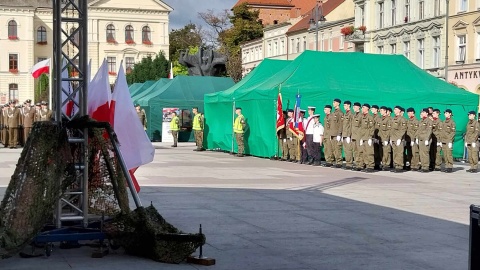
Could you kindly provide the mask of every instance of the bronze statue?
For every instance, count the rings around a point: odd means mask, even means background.
[[[221,76],[225,74],[226,68],[226,56],[222,55],[221,54],[210,49],[206,50],[201,48],[196,54],[192,55],[188,54],[185,50],[180,53],[179,63],[187,67],[190,76]]]

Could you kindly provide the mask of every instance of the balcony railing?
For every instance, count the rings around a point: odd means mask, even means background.
[[[366,42],[367,42],[367,38],[366,34],[363,31],[357,30],[350,34],[345,36],[345,41],[347,42],[351,42],[355,44],[362,44]]]

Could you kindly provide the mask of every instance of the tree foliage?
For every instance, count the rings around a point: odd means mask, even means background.
[[[37,91],[35,91],[34,100],[35,102],[39,102],[48,100],[49,93],[48,88],[49,90],[49,78],[47,74],[43,74],[38,78],[37,85]]]
[[[188,75],[188,69],[184,66],[179,63],[180,51],[188,50],[190,54],[196,53],[200,47],[204,44],[203,35],[203,31],[201,27],[191,23],[186,25],[182,28],[177,30],[173,30],[170,32],[169,39],[170,44],[169,47],[169,60],[173,62],[173,67],[174,75]]]
[[[170,62],[166,58],[163,51],[158,53],[154,59],[150,56],[143,58],[141,62],[135,64],[133,69],[127,76],[127,80],[128,84],[138,83],[142,83],[148,80],[158,80],[161,78],[167,78],[170,70]]]

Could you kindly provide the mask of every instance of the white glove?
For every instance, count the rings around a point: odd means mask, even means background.
[[[396,144],[398,147],[400,145],[401,141],[400,139],[397,139]]]
[[[437,143],[437,147],[441,147],[442,145],[442,143]]]
[[[286,139],[283,139],[283,142],[286,142]]]
[[[429,145],[429,141],[427,139],[425,142],[426,147],[427,146]]]
[[[359,140],[361,141],[359,143],[361,147],[363,144],[363,140]]]
[[[305,148],[306,147],[306,143],[303,143],[303,147]]]
[[[292,139],[294,138],[290,138],[290,141],[294,140]]]
[[[387,146],[388,145],[388,141],[384,141],[384,146]]]
[[[337,136],[336,138],[339,143],[341,140],[341,136]]]
[[[476,143],[475,142],[471,144],[473,146],[471,147],[476,147]]]
[[[418,137],[415,141],[418,146],[419,142]]]
[[[413,147],[415,143],[412,141],[410,145],[412,146],[410,147]]]
[[[467,142],[466,143],[465,141],[464,146],[467,147]]]
[[[448,143],[448,148],[451,149],[452,147],[452,143]]]
[[[349,144],[351,140],[350,137],[346,137],[345,141],[346,141],[347,144]]]
[[[372,139],[369,139],[367,142],[370,147],[372,144]]]

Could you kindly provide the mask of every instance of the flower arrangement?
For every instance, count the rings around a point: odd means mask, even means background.
[[[18,69],[9,69],[9,72],[15,74],[19,73],[18,72]]]
[[[16,36],[8,36],[8,39],[11,40],[18,40],[18,37]]]
[[[359,30],[363,32],[364,33],[365,33],[367,29],[366,26],[361,26],[357,28]]]
[[[358,30],[363,32],[361,33],[365,33],[367,29],[366,30],[366,26],[360,26],[357,28],[356,28],[353,26],[348,26],[341,29],[341,33],[345,36],[348,36],[352,34]]]
[[[47,41],[38,41],[37,44],[40,45],[47,45]]]
[[[149,40],[144,40],[141,42],[145,45],[153,45],[153,43]]]
[[[111,38],[107,38],[107,43],[112,44],[116,44],[117,43],[115,39]]]
[[[130,39],[129,39],[125,41],[126,44],[131,45],[135,44],[134,40]]]
[[[405,16],[404,21],[406,24],[408,22],[408,18],[409,17]]]
[[[71,71],[70,73],[70,77],[78,77],[79,73],[78,71]]]
[[[118,75],[117,74],[117,73],[112,71],[109,71],[108,74],[112,76]]]

